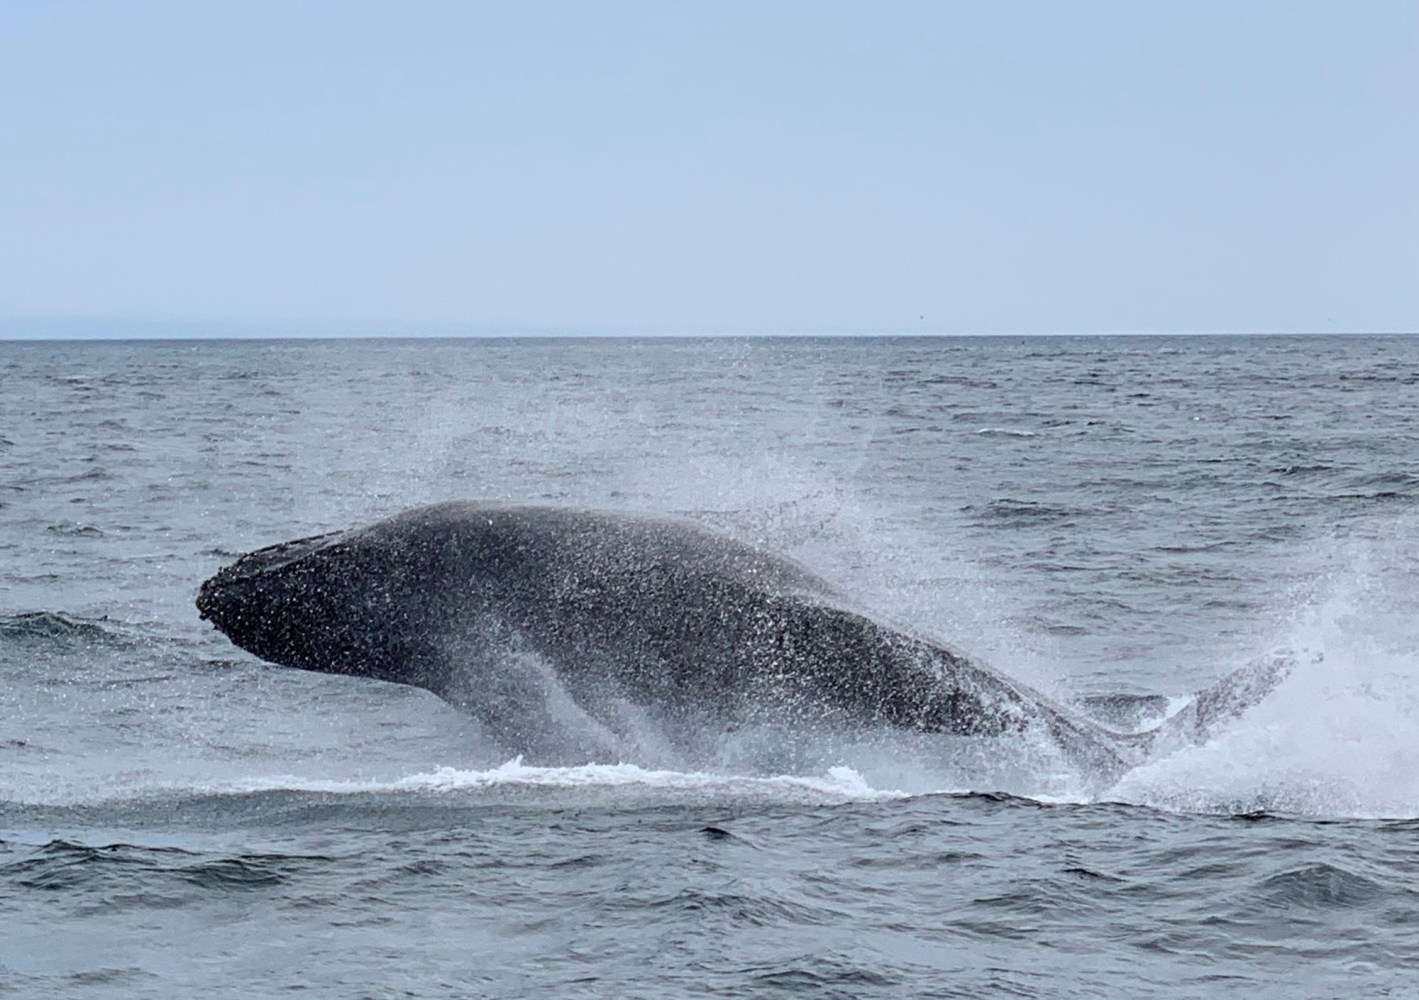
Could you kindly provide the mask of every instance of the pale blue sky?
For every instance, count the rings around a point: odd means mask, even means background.
[[[14,321],[18,317],[94,317],[158,321],[295,332],[1112,332],[1416,330],[1419,321],[1419,2],[944,3],[682,2],[47,2],[0,4],[0,319],[0,336],[91,327]]]

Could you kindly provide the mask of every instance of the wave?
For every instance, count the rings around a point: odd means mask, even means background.
[[[46,526],[46,532],[57,536],[78,538],[83,537],[90,538],[103,537],[105,533],[99,528],[91,524],[69,521],[65,521]]]
[[[101,893],[103,908],[115,912],[133,908],[180,905],[195,892],[226,892],[265,888],[288,880],[288,871],[303,863],[328,861],[319,857],[291,857],[274,854],[244,854],[212,856],[175,847],[112,843],[96,846],[58,838],[35,848],[16,861],[0,862],[0,880],[26,888],[53,891]]]
[[[980,521],[1015,524],[1030,524],[1060,521],[1089,516],[1091,512],[1086,509],[1006,497],[993,500],[983,505],[969,505],[962,508],[963,512],[975,515]]]
[[[1384,898],[1387,889],[1379,883],[1342,867],[1326,863],[1317,863],[1279,872],[1264,878],[1258,886],[1255,899],[1264,904],[1284,911],[1330,909],[1347,909],[1365,906]]]
[[[55,645],[64,646],[101,644],[119,646],[128,645],[131,640],[123,624],[104,616],[96,618],[73,615],[65,612],[36,611],[0,616],[0,643],[32,645]]]

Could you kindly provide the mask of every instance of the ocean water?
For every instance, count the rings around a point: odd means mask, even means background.
[[[0,995],[23,997],[931,997],[1419,997],[1419,337],[1306,337],[0,343]],[[1299,664],[1281,687],[1206,744],[1153,759],[1099,791],[1052,767],[1006,774],[987,765],[1010,748],[981,740],[975,770],[930,739],[877,738],[827,746],[791,774],[721,764],[676,770],[651,754],[557,768],[502,753],[469,717],[418,689],[271,667],[242,652],[196,617],[196,586],[242,551],[448,498],[547,502],[679,516],[798,559],[877,614],[931,635],[1119,727],[1146,726],[1225,672],[1262,656],[1288,656]]]

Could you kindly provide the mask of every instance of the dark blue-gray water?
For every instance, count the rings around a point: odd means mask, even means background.
[[[0,343],[0,994],[28,997],[793,997],[1419,997],[1419,519],[1419,337],[1284,338],[1009,338],[910,340]],[[721,761],[677,770],[652,753],[558,768],[501,755],[470,718],[419,689],[269,667],[197,620],[195,587],[242,551],[451,497],[548,502],[680,516],[799,559],[861,603],[1119,726],[1145,726],[1227,671],[1264,655],[1299,663],[1283,686],[1205,745],[1154,758],[1100,793],[1063,769],[999,770],[1002,743],[982,740],[971,755],[891,734],[828,746],[795,774],[739,768],[731,745]]]

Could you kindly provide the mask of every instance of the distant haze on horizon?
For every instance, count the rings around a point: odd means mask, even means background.
[[[1413,332],[1419,326],[1419,2],[972,3],[595,3],[129,2],[118,4],[34,1],[0,6],[0,339],[59,336],[536,334]]]

